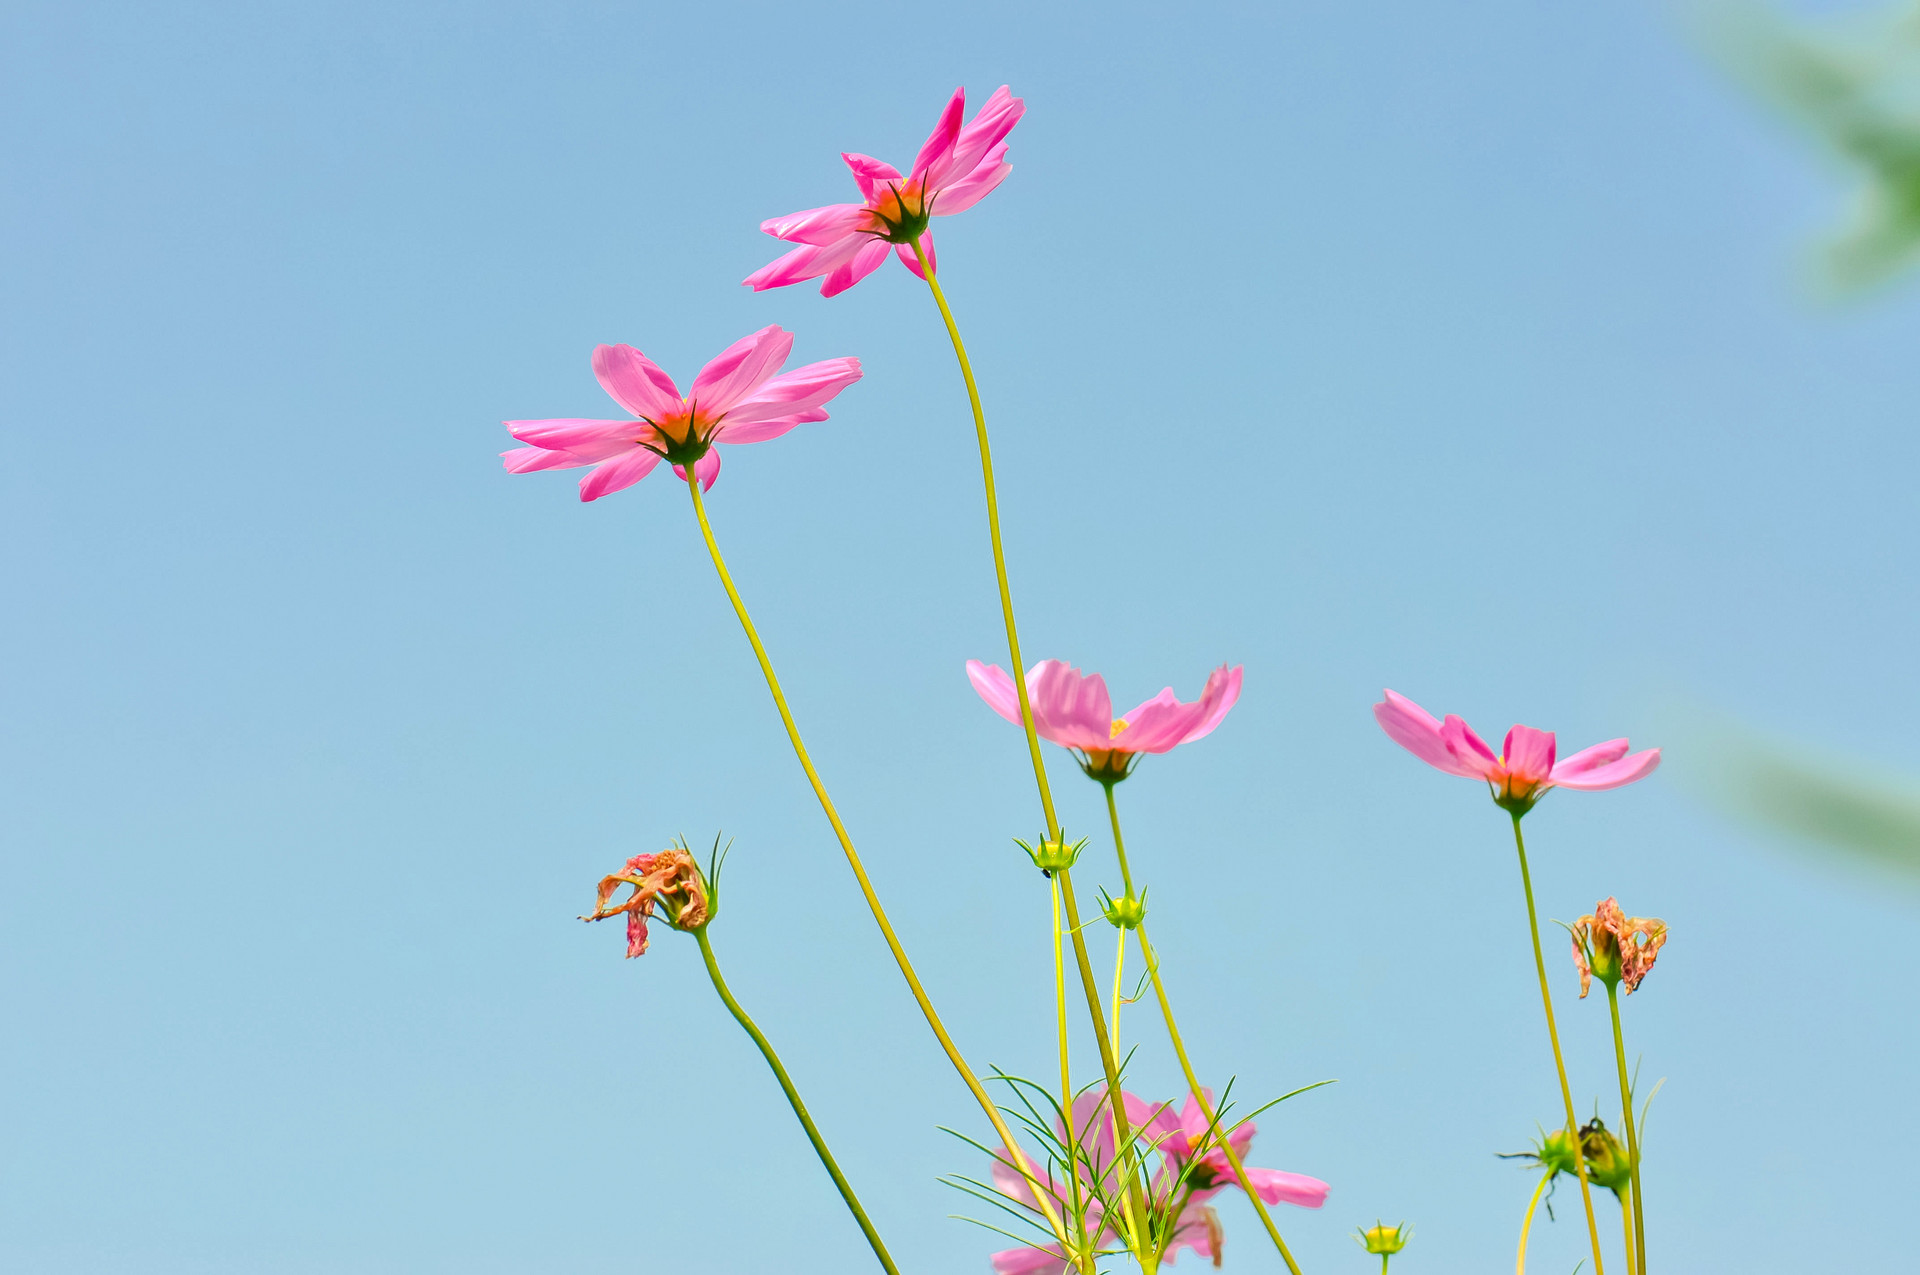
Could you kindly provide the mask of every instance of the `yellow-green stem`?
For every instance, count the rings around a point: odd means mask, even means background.
[[[783,1064],[768,1040],[730,992],[717,964],[706,930],[703,925],[693,931],[714,988],[731,1014],[756,1045],[771,1069],[813,1148],[880,1263],[888,1275],[900,1274],[873,1224],[829,1150]]]
[[[1063,1122],[1067,1127],[1066,1149],[1067,1153],[1066,1182],[1076,1206],[1080,1199],[1080,1183],[1077,1166],[1079,1143],[1074,1111],[1070,1059],[1061,899],[1058,882],[1054,880],[1051,891],[1054,976]],[[1094,1275],[1094,1265],[1084,1228],[1081,1209],[1075,1207],[1070,1210],[1075,1243],[1065,1250],[1084,1275]]]
[[[1635,1210],[1630,1183],[1628,1188],[1619,1194],[1623,1232],[1624,1249],[1628,1275],[1637,1275],[1638,1267],[1635,1258],[1634,1229],[1634,1218]]]
[[[1579,1182],[1588,1225],[1596,1275],[1604,1275],[1597,1224],[1577,1118],[1561,1050],[1538,929],[1537,916],[1521,825],[1521,814],[1513,813],[1512,820],[1527,910],[1532,947],[1550,1041],[1563,1102],[1576,1172]]]
[[[1051,1229],[1064,1247],[1068,1242],[1067,1233],[1042,1184],[1002,1116],[948,1034],[891,925],[854,846],[808,754],[773,667],[719,549],[706,514],[694,465],[684,467],[693,507],[712,562],[761,669],[799,764],[824,812],[852,870],[865,901],[913,997],[946,1056],[975,1099],[1007,1149],[1012,1164],[1027,1183]]]
[[[1520,1236],[1516,1270],[1516,1275],[1524,1275],[1530,1227],[1535,1211],[1545,1189],[1553,1176],[1552,1171],[1544,1172],[1532,1195],[1523,1218],[1523,1224]]]
[[[1112,1048],[1117,1054],[1119,1049],[1120,1023],[1124,974],[1124,963],[1127,936],[1125,930],[1117,930],[1116,956],[1109,1027]]]
[[[1624,1122],[1626,1127],[1631,1175],[1633,1230],[1631,1245],[1635,1260],[1631,1275],[1645,1275],[1646,1261],[1644,1233],[1644,1198],[1641,1179],[1637,1124],[1626,1061],[1620,1015],[1617,986],[1609,983],[1608,993]]]
[[[1033,716],[1006,566],[997,506],[997,495],[990,446],[981,401],[966,349],[933,267],[918,237],[912,243],[920,269],[942,317],[961,370],[974,421],[981,464],[991,546],[1014,683],[1049,840],[1059,841],[1060,831]],[[1059,873],[1076,961],[1099,1047],[1118,1147],[1139,1203],[1144,1204],[1144,1186],[1139,1183],[1134,1163],[1136,1158],[1125,1112],[1117,1064],[1117,1049],[1111,1045],[1097,987],[1086,951],[1069,871]]]
[[[1238,1182],[1258,1214],[1270,1238],[1293,1275],[1300,1275],[1300,1269],[1279,1232],[1266,1205],[1252,1185],[1238,1154],[1232,1147],[1226,1130],[1220,1127],[1213,1107],[1196,1075],[1186,1051],[1159,972],[1157,958],[1148,940],[1143,921],[1137,930],[1140,946],[1172,1046],[1192,1094],[1200,1106],[1209,1128],[1213,1129]],[[1127,894],[1131,897],[1133,889],[1112,783],[1103,783],[1116,852]]]

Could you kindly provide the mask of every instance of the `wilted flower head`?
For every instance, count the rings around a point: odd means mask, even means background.
[[[1581,998],[1587,997],[1594,976],[1610,987],[1623,983],[1629,995],[1652,968],[1668,933],[1666,924],[1658,918],[1626,917],[1612,896],[1598,903],[1594,913],[1580,916],[1571,928],[1573,958],[1581,977]]]
[[[1517,814],[1524,813],[1553,786],[1594,791],[1622,786],[1649,775],[1660,764],[1659,748],[1627,756],[1629,743],[1623,738],[1595,745],[1557,762],[1555,734],[1516,724],[1507,734],[1499,757],[1461,718],[1450,714],[1441,722],[1408,698],[1388,689],[1373,710],[1380,727],[1396,742],[1423,761],[1447,773],[1487,781],[1497,804]]]
[[[1212,671],[1198,700],[1183,704],[1170,686],[1117,719],[1113,715],[1108,689],[1101,674],[1087,675],[1058,660],[1042,660],[1029,671],[1026,679],[1036,734],[1075,753],[1085,773],[1103,783],[1124,780],[1141,754],[1166,752],[1211,733],[1237,701],[1242,681],[1242,668],[1222,666]],[[967,662],[967,673],[977,693],[995,711],[1014,725],[1023,724],[1017,689],[1007,671],[975,660]]]
[[[1628,1152],[1619,1139],[1596,1116],[1580,1129],[1581,1143],[1589,1180],[1619,1195],[1631,1182],[1631,1163]]]
[[[604,390],[633,417],[615,420],[568,418],[506,421],[510,434],[529,445],[502,453],[505,469],[515,473],[594,466],[579,484],[580,499],[587,502],[633,485],[666,459],[684,481],[689,464],[704,489],[711,489],[721,466],[715,444],[744,444],[772,440],[800,424],[828,420],[824,405],[862,375],[857,358],[831,359],[780,373],[794,338],[776,324],[736,341],[701,370],[684,398],[669,375],[639,350],[627,345],[599,345],[593,353],[592,367]]]
[[[627,917],[627,958],[643,955],[648,947],[647,923],[657,906],[671,927],[689,932],[705,925],[711,916],[709,886],[692,854],[681,845],[657,853],[635,855],[627,861],[622,871],[604,877],[598,885],[595,910],[583,921],[597,921],[624,913]],[[626,899],[610,906],[612,896],[622,884],[632,888]]]
[[[1395,1255],[1405,1247],[1411,1236],[1411,1228],[1404,1222],[1393,1227],[1388,1227],[1377,1221],[1374,1227],[1361,1229],[1355,1237],[1369,1254],[1382,1255]]]
[[[994,189],[1011,171],[1004,139],[1024,113],[1024,104],[1003,85],[991,95],[971,121],[964,124],[965,88],[957,89],[907,175],[871,156],[843,152],[864,202],[826,206],[767,220],[760,227],[765,233],[801,245],[742,281],[757,291],[826,276],[820,292],[829,297],[844,291],[878,268],[892,252],[917,276],[924,277],[914,246],[917,242],[937,272],[929,219],[964,211]]]

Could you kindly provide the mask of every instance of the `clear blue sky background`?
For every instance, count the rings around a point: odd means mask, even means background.
[[[1578,746],[1623,733],[1650,745],[1680,693],[1798,736],[1917,770],[1913,494],[1920,290],[1823,310],[1798,284],[1800,252],[1842,209],[1846,183],[1739,94],[1660,6],[1244,5],[10,5],[0,21],[0,364],[5,374],[4,887],[0,889],[0,1265],[14,1272],[846,1272],[870,1261],[751,1049],[711,995],[683,935],[628,963],[614,927],[577,924],[598,874],[676,834],[738,838],[717,945],[911,1272],[980,1275],[992,1247],[934,1175],[983,1166],[936,1125],[982,1126],[912,1009],[795,766],[679,493],[661,479],[584,508],[565,475],[503,475],[501,418],[606,413],[586,360],[596,341],[633,342],[685,380],[728,341],[770,322],[797,332],[796,359],[858,354],[868,370],[825,423],[730,455],[710,508],[826,775],[953,1030],[979,1064],[1047,1073],[1046,893],[1008,839],[1038,826],[1019,738],[973,698],[963,660],[1003,658],[965,399],[926,291],[895,265],[840,299],[736,284],[775,253],[760,218],[851,197],[840,149],[908,161],[955,84],[1025,95],[1008,184],[940,232],[941,257],[986,390],[1027,649],[1105,671],[1121,706],[1243,660],[1246,696],[1216,736],[1147,766],[1121,791],[1178,1003],[1201,1067],[1250,1096],[1340,1078],[1264,1119],[1253,1161],[1329,1179],[1330,1205],[1281,1217],[1310,1273],[1370,1270],[1345,1233],[1377,1216],[1418,1225],[1403,1275],[1503,1269],[1531,1181],[1507,1161],[1557,1109],[1504,820],[1473,785],[1426,770],[1377,733],[1367,708],[1386,684],[1495,733],[1521,719]],[[1910,1257],[1915,1029],[1902,971],[1920,937],[1913,889],[1803,861],[1695,803],[1680,749],[1656,779],[1614,794],[1555,794],[1529,821],[1544,914],[1569,920],[1608,892],[1675,927],[1657,974],[1628,1004],[1630,1045],[1666,1083],[1649,1124],[1649,1231],[1667,1271],[1898,1270]],[[1585,1002],[1548,930],[1577,1094],[1610,1110],[1604,1006]],[[1232,1270],[1280,1270],[1244,1203],[1224,1205]],[[1559,1222],[1537,1230],[1537,1270],[1570,1271],[1584,1247],[1563,1191]],[[1098,831],[1098,791],[1053,753],[1068,827]],[[1137,1088],[1174,1093],[1174,1066],[1142,1013]]]

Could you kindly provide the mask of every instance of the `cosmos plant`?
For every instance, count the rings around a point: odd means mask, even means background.
[[[579,499],[592,502],[632,488],[664,462],[684,489],[705,551],[858,894],[958,1082],[977,1109],[977,1123],[954,1131],[971,1162],[945,1179],[982,1208],[981,1226],[1013,1241],[982,1245],[979,1268],[1005,1275],[1092,1275],[1130,1265],[1150,1275],[1184,1256],[1220,1268],[1230,1247],[1218,1203],[1235,1198],[1252,1209],[1273,1252],[1293,1275],[1303,1270],[1282,1231],[1314,1224],[1336,1187],[1309,1172],[1329,1149],[1289,1142],[1284,1169],[1249,1164],[1255,1135],[1318,1081],[1246,1110],[1229,1075],[1182,1034],[1163,952],[1149,939],[1146,871],[1191,872],[1156,846],[1130,861],[1116,791],[1155,758],[1209,740],[1242,698],[1243,667],[1222,662],[1187,700],[1170,685],[1117,715],[1105,678],[1054,658],[1024,661],[1006,564],[987,423],[973,368],[942,284],[930,223],[973,209],[1010,177],[1009,138],[1026,106],[1003,85],[968,119],[964,89],[954,92],[907,170],[860,153],[842,155],[860,199],[766,219],[760,229],[792,247],[744,280],[755,292],[818,280],[823,297],[842,295],[894,256],[928,291],[954,352],[977,443],[987,537],[1006,649],[966,663],[964,672],[978,698],[1010,727],[1031,766],[1038,828],[1005,862],[1047,933],[1053,1038],[1037,1046],[1045,1080],[994,1070],[982,1078],[943,1021],[911,960],[801,732],[768,649],[726,564],[708,507],[725,447],[814,436],[863,374],[859,360],[843,356],[788,369],[794,336],[773,325],[736,340],[681,385],[637,346],[605,343],[591,352],[592,373],[623,414],[612,418],[525,418],[505,422],[518,446],[502,454],[510,473],[583,468]],[[1558,1176],[1578,1181],[1594,1275],[1602,1275],[1615,1239],[1603,1238],[1593,1188],[1614,1193],[1622,1220],[1618,1254],[1628,1275],[1647,1271],[1639,1109],[1626,1063],[1617,991],[1641,988],[1668,934],[1664,922],[1626,916],[1610,897],[1569,927],[1581,997],[1597,978],[1609,992],[1622,1142],[1598,1117],[1581,1124],[1555,1014],[1521,820],[1556,788],[1590,793],[1624,787],[1653,774],[1661,755],[1614,739],[1560,758],[1554,734],[1516,725],[1497,753],[1457,715],[1439,719],[1391,690],[1373,710],[1387,737],[1441,773],[1480,781],[1512,826],[1536,978],[1560,1109],[1525,1160],[1539,1177],[1522,1216],[1518,1265],[1523,1273],[1535,1208]],[[586,921],[624,920],[627,957],[644,957],[658,928],[693,936],[716,994],[762,1056],[880,1268],[901,1270],[774,1048],[723,979],[710,932],[721,914],[719,838],[703,865],[686,842],[630,854],[598,883]],[[1105,799],[1111,859],[1062,829],[1042,742],[1064,750]],[[1178,1067],[1184,1091],[1145,1099],[1127,1087],[1125,1072],[1138,1050],[1164,1051]],[[1377,1222],[1354,1236],[1383,1268],[1408,1245],[1411,1228]],[[1094,908],[1083,904],[1079,881],[1110,869]],[[1111,933],[1111,962],[1092,953],[1099,933]],[[1073,1043],[1092,1038],[1094,1059],[1076,1059]],[[1151,990],[1151,1012],[1127,1014]],[[1501,925],[1490,908],[1479,926]]]

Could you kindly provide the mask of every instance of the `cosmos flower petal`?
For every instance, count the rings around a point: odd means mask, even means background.
[[[718,420],[737,404],[751,397],[776,373],[791,351],[793,335],[776,325],[770,325],[735,342],[705,365],[695,380],[688,397],[705,420]]]
[[[824,408],[814,408],[782,416],[742,423],[731,420],[723,424],[717,438],[719,442],[739,445],[766,441],[780,436],[801,424],[829,420],[829,414]]]
[[[725,423],[729,426],[793,415],[797,412],[819,408],[861,377],[862,369],[857,358],[844,357],[816,362],[770,378],[756,388],[752,394],[726,412]]]
[[[1390,738],[1424,762],[1447,773],[1463,777],[1481,777],[1482,771],[1460,762],[1448,748],[1443,737],[1442,724],[1412,700],[1391,690],[1385,690],[1382,702],[1372,706],[1376,721]]]
[[[864,203],[829,205],[762,221],[760,229],[765,233],[786,241],[817,246],[832,244],[849,235],[872,228],[873,218]]]
[[[828,274],[820,290],[823,297],[835,296],[853,286],[881,265],[889,252],[890,245],[883,239],[867,239],[848,260]]]
[[[900,260],[914,276],[923,280],[927,277],[920,265],[918,258],[911,243],[901,243],[894,246]],[[932,233],[924,232],[918,237],[921,248],[925,252],[928,263],[937,275],[938,267]]]
[[[1098,674],[1087,676],[1059,660],[1043,660],[1029,671],[1027,681],[1036,726],[1047,739],[1064,747],[1107,748],[1112,735],[1111,701],[1103,678]]]
[[[929,175],[951,157],[962,132],[962,120],[965,104],[965,88],[957,88],[949,100],[933,130],[919,152],[909,173],[909,179],[929,179]]]
[[[747,277],[742,283],[758,291],[799,283],[828,274],[852,260],[859,251],[874,240],[864,234],[852,234],[826,245],[803,245],[790,251]]]
[[[999,148],[1004,152],[1003,140],[1024,114],[1024,101],[1012,96],[1009,86],[1001,85],[988,99],[959,133],[950,151],[928,169],[927,179],[930,186],[941,189],[955,180],[975,173],[992,150]]]
[[[602,463],[580,481],[580,497],[581,501],[592,501],[630,486],[647,476],[661,459],[652,452],[637,448],[625,455]]]
[[[658,420],[680,411],[681,398],[673,380],[644,354],[629,345],[599,345],[594,351],[592,365],[596,376],[608,394],[635,416]]]
[[[551,469],[579,467],[593,462],[568,452],[529,446],[509,450],[501,453],[504,468],[510,473],[525,473]]]
[[[1467,769],[1469,773],[1491,781],[1499,776],[1501,769],[1499,760],[1482,738],[1457,715],[1448,715],[1441,724],[1441,737],[1448,751],[1459,765]]]
[[[1555,734],[1516,724],[1510,730],[1503,744],[1502,765],[1511,781],[1517,785],[1536,785],[1547,782],[1553,770],[1556,753],[1556,739]]]
[[[1558,761],[1553,768],[1553,778],[1557,784],[1564,778],[1575,778],[1586,772],[1618,760],[1626,754],[1629,748],[1629,742],[1625,737],[1597,744]]]
[[[547,449],[576,451],[605,444],[619,444],[621,450],[634,445],[637,438],[648,431],[646,424],[631,419],[605,420],[559,418],[536,420],[509,420],[504,423],[512,436],[524,443]]]
[[[710,448],[695,464],[694,469],[703,491],[710,490],[716,480],[721,465],[720,454],[717,448]],[[687,482],[684,466],[674,465],[673,469],[678,480],[683,483]]]
[[[889,183],[898,184],[905,182],[905,176],[890,164],[863,154],[842,152],[842,158],[851,171],[864,199],[870,204],[879,196],[887,192]]]
[[[1659,767],[1662,750],[1656,748],[1627,756],[1611,763],[1595,767],[1563,778],[1556,776],[1553,782],[1558,786],[1575,790],[1596,791],[1620,787],[1646,777]]]
[[[996,160],[957,182],[940,190],[930,212],[936,216],[951,216],[968,210],[1000,185],[1012,171],[1012,164]],[[998,153],[1004,153],[1005,147],[1000,147]]]
[[[1322,1207],[1330,1191],[1329,1183],[1310,1176],[1272,1169],[1249,1167],[1245,1170],[1249,1184],[1263,1201],[1269,1204],[1286,1203],[1305,1208],[1316,1209]]]

